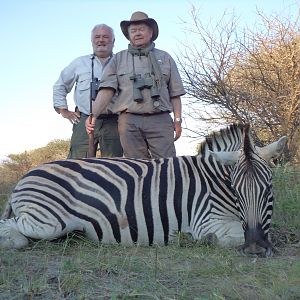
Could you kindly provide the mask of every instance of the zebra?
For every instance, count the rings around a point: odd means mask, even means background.
[[[256,147],[252,141],[249,124],[232,124],[224,128],[210,133],[199,146],[199,154],[192,156],[182,156],[149,160],[128,158],[92,158],[59,160],[43,164],[29,171],[17,184],[11,195],[0,222],[0,248],[27,248],[30,239],[40,239],[51,240],[64,236],[73,231],[80,231],[89,239],[109,244],[116,243],[127,245],[166,245],[174,238],[178,232],[190,234],[195,241],[212,235],[221,246],[240,246],[240,250],[245,253],[259,253],[263,251],[266,255],[272,255],[272,246],[268,238],[273,208],[272,173],[270,162],[282,153],[287,140],[285,136],[275,142],[263,147]],[[14,216],[10,217],[12,211]]]

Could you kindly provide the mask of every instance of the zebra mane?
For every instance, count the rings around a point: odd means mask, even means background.
[[[243,147],[243,143],[244,135],[247,125],[240,123],[235,124],[231,124],[226,127],[216,131],[214,131],[207,136],[205,138],[198,146],[198,154],[204,154],[208,152],[208,150],[215,151],[237,151]]]
[[[253,156],[253,153],[257,151],[255,149],[254,147],[252,138],[250,132],[250,127],[248,123],[244,128],[245,129],[244,138],[243,149],[245,157],[248,162],[250,162]]]

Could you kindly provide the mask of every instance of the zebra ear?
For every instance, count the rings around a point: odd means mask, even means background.
[[[219,162],[226,165],[232,165],[236,163],[241,156],[242,152],[242,150],[228,152],[224,151],[220,152],[216,152],[209,150],[210,155],[216,159]]]
[[[274,159],[275,159],[281,155],[286,145],[287,141],[288,140],[286,136],[283,136],[277,141],[263,147],[260,147],[256,146],[256,149],[259,155],[260,156],[267,161],[270,162]]]

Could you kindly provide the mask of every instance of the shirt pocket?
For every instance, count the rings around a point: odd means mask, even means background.
[[[91,77],[91,73],[89,72],[85,72],[87,73],[80,74],[77,84],[77,89],[80,91],[85,91],[89,89],[90,87]]]
[[[132,80],[129,78],[133,75],[131,70],[131,73],[128,69],[124,68],[119,68],[119,70],[117,72],[117,77],[119,89],[122,90],[124,89],[124,87],[128,86]]]

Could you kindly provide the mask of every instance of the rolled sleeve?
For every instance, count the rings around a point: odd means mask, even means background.
[[[101,77],[100,83],[99,85],[99,89],[106,88],[111,88],[115,90],[116,92],[118,89],[118,82],[116,69],[116,61],[114,56],[106,66]]]
[[[170,55],[169,59],[170,65],[170,77],[169,86],[168,86],[170,98],[171,98],[184,95],[187,92],[185,92],[183,84],[177,67],[175,62],[173,58]]]

